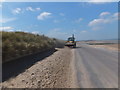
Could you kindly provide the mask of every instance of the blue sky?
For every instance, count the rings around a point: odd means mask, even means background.
[[[25,2],[15,2],[17,3],[12,2],[6,3],[8,2],[4,2],[0,7],[2,11],[2,14],[0,14],[1,15],[0,22],[2,25],[2,27],[0,27],[0,30],[9,31],[20,31],[43,34],[50,37],[54,37],[60,39],[66,39],[73,34],[75,34],[77,40],[81,40],[98,39],[113,39],[117,38],[118,34],[118,4],[117,2],[105,3],[95,3],[75,2],[44,2]]]

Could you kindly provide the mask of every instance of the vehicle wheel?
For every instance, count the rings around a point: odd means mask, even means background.
[[[73,48],[76,48],[76,45],[74,45]]]

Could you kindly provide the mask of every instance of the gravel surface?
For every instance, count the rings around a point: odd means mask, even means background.
[[[75,58],[73,65],[74,64],[77,76],[78,83],[81,89],[82,88],[118,88],[118,52],[114,52],[109,50],[100,49],[91,47],[88,45],[82,45],[81,43],[77,43],[77,48],[78,49],[74,50],[74,54]]]
[[[9,80],[3,82],[2,85],[5,89],[6,87],[9,88],[67,88],[76,87],[75,82],[74,84],[74,79],[73,75],[74,75],[72,71],[71,62],[73,54],[72,53],[72,49],[66,47],[64,48],[58,49],[58,47],[56,52],[50,56],[44,59],[43,60],[36,63],[32,66],[29,68],[24,71],[26,72],[21,73],[17,76],[9,79]]]
[[[109,45],[88,45],[95,48],[102,48],[115,51],[120,51],[120,47],[119,49],[118,44],[113,44]]]

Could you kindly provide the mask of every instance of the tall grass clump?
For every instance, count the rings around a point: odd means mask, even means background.
[[[2,63],[10,61],[23,56],[36,53],[39,52],[40,52],[54,48],[55,48],[56,41],[53,39],[47,37],[43,35],[34,34],[22,32],[6,32],[2,31]]]

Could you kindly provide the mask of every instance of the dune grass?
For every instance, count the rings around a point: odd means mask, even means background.
[[[44,51],[50,49],[55,48],[56,39],[49,38],[43,35],[34,34],[22,32],[3,32],[5,31],[1,32],[0,33],[2,33],[2,63],[10,61],[23,56],[35,53]]]

